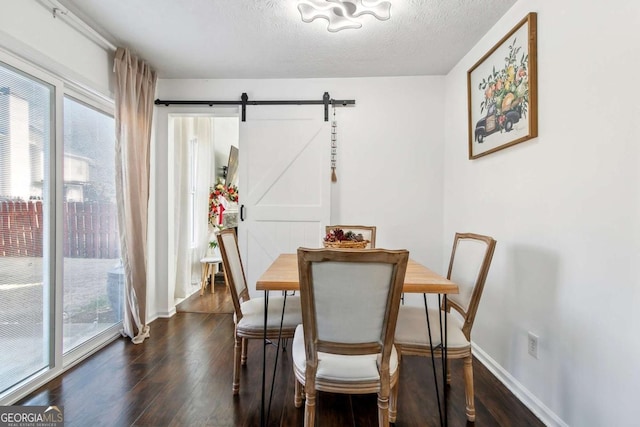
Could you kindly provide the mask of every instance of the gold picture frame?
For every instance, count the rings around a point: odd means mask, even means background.
[[[475,64],[467,72],[469,152],[469,160],[476,159],[538,136],[537,61],[537,13],[531,12],[523,19]]]

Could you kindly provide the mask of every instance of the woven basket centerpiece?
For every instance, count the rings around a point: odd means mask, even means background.
[[[323,242],[325,248],[354,248],[363,249],[369,244],[369,240],[364,240],[362,234],[356,234],[351,231],[347,231],[346,233],[341,229],[336,228],[330,231],[325,237]]]
[[[359,248],[361,249],[366,247],[369,242],[368,239],[364,241],[348,241],[324,242],[324,248]]]

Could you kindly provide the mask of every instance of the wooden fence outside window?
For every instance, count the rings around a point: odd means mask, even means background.
[[[63,248],[64,257],[80,258],[116,259],[120,256],[116,210],[116,206],[110,203],[100,202],[64,202],[64,208],[63,219],[64,223]],[[42,201],[0,201],[0,256],[7,257],[43,257],[43,208]]]

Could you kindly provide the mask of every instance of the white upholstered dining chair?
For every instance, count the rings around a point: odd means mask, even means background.
[[[234,229],[226,229],[219,232],[217,236],[225,272],[225,280],[230,291],[234,307],[234,320],[235,326],[234,343],[233,394],[239,394],[240,365],[246,365],[247,353],[247,339],[264,339],[264,298],[250,298],[237,242],[237,237]],[[293,338],[296,327],[302,322],[300,300],[298,296],[287,296],[285,304],[285,296],[270,296],[269,299],[266,338],[270,340]],[[282,328],[280,326],[283,304],[285,308],[283,319]]]
[[[470,233],[456,233],[450,260],[447,278],[458,285],[460,294],[447,296],[447,382],[450,382],[449,359],[464,359],[464,373],[466,408],[466,416],[469,421],[475,421],[475,414],[471,338],[471,331],[494,252],[496,243],[492,237]],[[401,355],[409,355],[432,356],[426,319],[425,307],[419,307],[403,305],[399,311],[395,336],[395,344]],[[429,310],[429,320],[434,349],[433,354],[441,357],[441,342],[439,326],[440,322],[439,316],[444,314],[444,306]],[[456,312],[451,312],[452,307]]]
[[[306,398],[304,423],[305,427],[314,427],[317,391],[353,394],[378,393],[378,424],[385,427],[389,425],[389,403],[392,389],[397,388],[398,372],[398,357],[393,342],[393,338],[402,288],[408,260],[408,251],[375,249],[370,250],[326,249],[311,249],[299,248],[298,253],[298,262],[303,323],[296,330],[292,346],[293,369],[296,380],[294,398],[295,407],[301,407],[302,399]],[[395,400],[390,405],[395,408]]]
[[[325,232],[327,234],[332,230],[337,228],[342,230],[346,233],[347,231],[351,231],[357,234],[362,234],[364,239],[369,241],[369,244],[364,248],[367,249],[375,248],[376,234],[376,226],[349,225],[327,225]]]

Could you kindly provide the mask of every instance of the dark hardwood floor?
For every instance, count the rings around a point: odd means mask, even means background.
[[[222,273],[217,273],[214,279],[214,292],[211,294],[211,289],[208,285],[203,296],[198,293],[192,295],[176,306],[176,312],[215,313],[233,313],[234,310],[229,291],[224,281],[224,277]]]
[[[249,359],[241,374],[240,394],[234,397],[231,392],[233,355],[233,318],[229,313],[184,312],[195,303],[195,312],[208,303],[203,300],[217,298],[207,291],[205,295],[185,304],[175,316],[169,319],[158,319],[151,323],[151,337],[142,345],[134,345],[127,339],[119,339],[94,355],[17,403],[21,405],[63,405],[67,427],[124,426],[258,426],[260,422],[260,399],[262,363],[260,343],[252,339],[249,344]],[[452,366],[452,382],[448,390],[449,426],[543,426],[541,422],[478,362],[474,362],[477,418],[475,424],[465,422],[464,389],[460,363],[453,361]],[[401,371],[398,414],[395,426],[435,426],[439,425],[430,361],[424,358],[404,357]],[[317,426],[377,426],[376,395],[354,396],[320,393],[318,400]],[[290,353],[281,353],[269,421],[269,426],[302,426],[304,409],[293,407],[294,384]],[[273,362],[275,347],[269,346],[267,350],[269,361]]]

